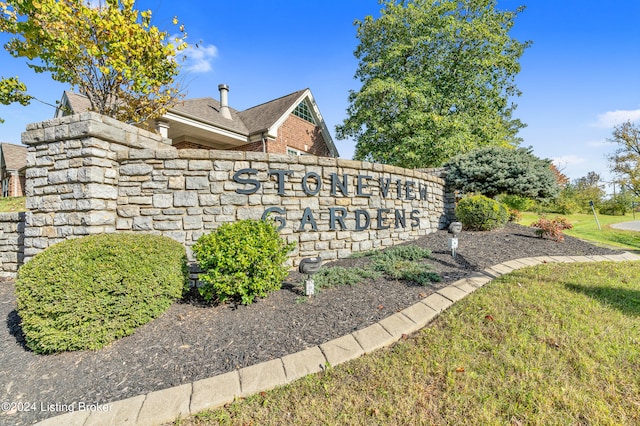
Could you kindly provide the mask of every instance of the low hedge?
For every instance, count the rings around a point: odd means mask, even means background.
[[[183,245],[167,237],[143,234],[119,234],[94,235],[65,241],[52,246],[37,255],[20,269],[16,283],[17,302],[27,346],[37,353],[48,353],[77,350],[96,350],[121,337],[132,334],[136,328],[161,315],[182,293],[188,278],[185,249]]]
[[[483,195],[476,195],[461,199],[456,208],[455,214],[457,218],[463,225],[466,230],[473,230],[486,231],[503,227],[507,222],[509,218],[508,208],[503,204]]]
[[[193,248],[194,255],[203,273],[199,275],[200,285],[198,289],[202,297],[208,301],[226,302],[230,301],[246,305],[252,303],[255,298],[261,298],[281,288],[282,282],[288,274],[288,269],[284,264],[290,251],[294,249],[294,244],[289,244],[280,236],[272,223],[266,221],[243,220],[224,224],[214,231],[199,238]]]

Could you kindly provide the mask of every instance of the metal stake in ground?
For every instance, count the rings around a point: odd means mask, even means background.
[[[314,281],[312,275],[316,273],[319,269],[321,265],[321,260],[320,256],[315,258],[306,258],[302,259],[299,265],[299,272],[307,275],[307,279],[305,281],[305,295],[308,296],[315,294]]]
[[[456,253],[456,249],[458,248],[458,236],[462,229],[462,224],[459,222],[452,222],[449,227],[449,231],[453,234],[453,238],[449,238],[449,249],[451,250],[452,256],[453,257],[455,257]]]

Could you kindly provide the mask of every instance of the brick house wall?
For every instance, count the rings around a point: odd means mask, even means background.
[[[331,156],[329,149],[318,126],[291,114],[280,127],[276,139],[267,139],[266,143],[259,141],[233,148],[228,150],[250,152],[261,152],[281,154],[287,154],[287,147],[292,148],[310,154],[318,156],[327,157]],[[191,142],[185,141],[174,144],[177,149],[216,149]]]
[[[318,126],[294,115],[290,115],[279,129],[277,138],[274,144],[279,151],[273,151],[271,152],[286,153],[286,147],[290,147],[314,155],[326,157],[330,156],[330,152]]]
[[[2,170],[2,179],[0,183],[4,182],[5,179],[8,179],[7,189],[7,193],[5,195],[3,186],[3,193],[0,195],[5,196],[11,197],[16,196],[24,196],[25,178],[24,174],[20,174],[19,172]]]

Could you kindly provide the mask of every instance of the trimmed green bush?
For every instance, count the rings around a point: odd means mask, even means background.
[[[186,253],[183,245],[167,237],[144,234],[127,234],[119,233],[94,235],[65,241],[52,246],[37,255],[20,269],[16,283],[17,303],[27,346],[37,353],[50,353],[77,350],[98,350],[118,338],[132,334],[136,328],[159,316],[182,294],[187,278]]]
[[[463,225],[465,229],[485,231],[502,227],[507,223],[509,216],[506,206],[492,199],[482,195],[474,195],[476,196],[467,197],[460,200],[456,208],[456,216]]]
[[[193,251],[200,268],[205,272],[198,277],[202,284],[199,288],[200,295],[208,301],[215,300],[222,302],[231,301],[246,304],[252,303],[256,297],[266,297],[270,292],[280,289],[282,282],[289,272],[283,264],[294,245],[286,243],[279,235],[273,224],[265,221],[243,220],[222,225],[212,233],[202,236],[193,247]]]

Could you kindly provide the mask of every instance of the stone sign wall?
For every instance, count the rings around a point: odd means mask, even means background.
[[[50,245],[68,238],[104,232],[139,232],[163,234],[185,244],[191,257],[190,247],[199,237],[224,223],[244,219],[272,218],[279,226],[281,235],[297,246],[290,259],[290,266],[296,266],[301,258],[320,255],[325,261],[346,257],[354,252],[389,246],[427,234],[448,225],[454,202],[445,191],[445,183],[437,174],[357,161],[311,156],[294,156],[250,152],[177,149],[160,136],[94,113],[86,113],[28,125],[22,141],[28,145],[28,167],[26,175],[27,209],[24,237],[24,255],[27,260]]]

